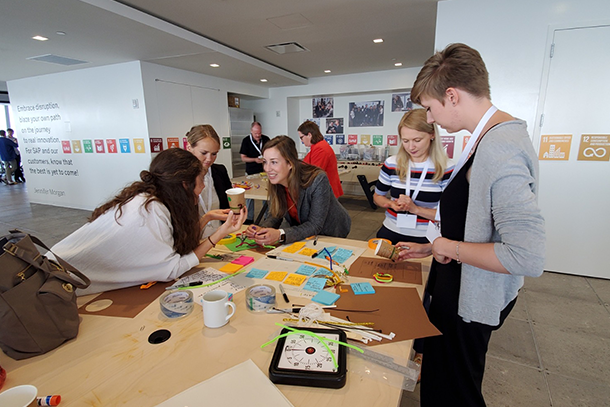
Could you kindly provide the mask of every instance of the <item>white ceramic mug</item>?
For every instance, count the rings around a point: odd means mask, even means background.
[[[218,328],[224,326],[235,313],[235,304],[228,299],[228,293],[221,290],[215,290],[209,292],[204,295],[202,300],[204,324],[206,327],[213,328]],[[227,308],[231,308],[230,312]]]
[[[1,393],[0,394],[0,406],[5,407],[25,407],[32,406],[36,405],[37,387],[30,385],[21,385],[9,389]]]

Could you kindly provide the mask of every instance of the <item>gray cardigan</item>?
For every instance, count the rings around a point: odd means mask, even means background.
[[[500,313],[517,295],[524,282],[524,276],[538,277],[542,274],[544,265],[545,245],[544,221],[537,204],[538,174],[538,160],[527,131],[526,124],[522,119],[499,124],[490,130],[480,142],[471,169],[469,199],[467,210],[464,242],[494,242],[495,255],[510,274],[494,273],[463,263],[462,270],[458,314],[467,322],[473,321],[493,326],[498,326]]]
[[[300,224],[293,222],[287,212],[284,217],[292,227],[285,230],[286,236],[286,243],[290,243],[304,239],[310,236],[319,235],[338,237],[346,237],[349,233],[351,225],[351,218],[346,210],[335,197],[326,173],[320,172],[308,188],[300,190],[297,209]],[[269,216],[260,226],[264,227],[279,228],[283,219]]]

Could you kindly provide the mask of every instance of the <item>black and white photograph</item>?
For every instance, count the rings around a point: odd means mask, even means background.
[[[392,112],[404,112],[409,111],[413,109],[413,103],[410,98],[410,92],[405,93],[392,94]]]
[[[384,120],[384,101],[370,101],[366,102],[349,102],[349,127],[378,127],[383,126]]]
[[[313,108],[312,112],[314,118],[319,118],[334,117],[333,106],[334,102],[332,97],[322,97],[318,98],[312,98],[312,108]]]
[[[333,118],[331,119],[326,119],[326,134],[341,134],[343,133],[344,123],[343,118]]]

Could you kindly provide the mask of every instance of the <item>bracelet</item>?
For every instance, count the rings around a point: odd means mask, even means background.
[[[456,261],[458,264],[462,264],[461,263],[459,255],[459,247],[461,243],[461,241],[457,243],[456,248]]]
[[[212,241],[210,236],[207,237],[207,238],[210,243],[211,243],[212,247],[215,247],[216,245],[216,244],[212,242],[214,241]]]

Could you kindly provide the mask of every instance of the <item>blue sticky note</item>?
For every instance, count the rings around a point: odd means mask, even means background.
[[[326,291],[323,290],[318,292],[311,300],[319,303],[323,305],[333,305],[340,297],[340,295]]]
[[[307,276],[311,276],[316,270],[316,267],[308,265],[304,265],[303,263],[296,271],[296,273],[299,274]]]
[[[373,294],[376,292],[375,291],[371,284],[367,282],[362,282],[358,283],[351,283],[351,287],[354,293],[354,294],[358,295],[365,294]]]
[[[319,292],[319,291],[323,290],[324,286],[326,282],[326,278],[309,278],[307,282],[303,288],[304,289],[306,290]]]
[[[254,278],[258,278],[261,279],[265,277],[268,272],[268,271],[255,268],[252,268],[248,274],[247,273],[246,277]]]
[[[321,267],[317,269],[314,275],[315,276],[333,276],[333,274],[328,270],[324,268]]]
[[[353,253],[353,251],[351,250],[346,249],[342,248],[338,248],[334,254],[332,255],[332,259],[337,262],[342,264],[346,262]]]

